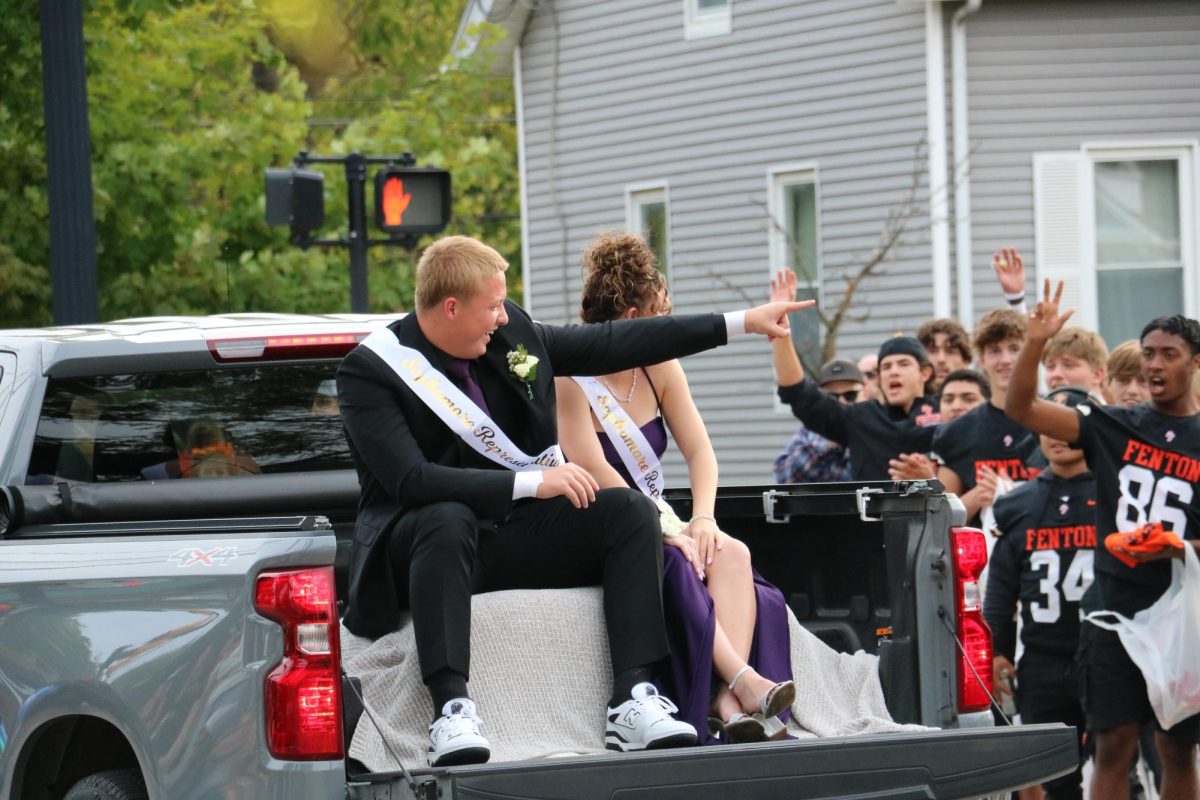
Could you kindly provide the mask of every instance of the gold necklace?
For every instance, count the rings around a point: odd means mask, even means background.
[[[638,370],[636,368],[631,371],[633,375],[632,383],[627,396],[622,400],[604,378],[600,376],[599,380],[619,402],[630,403],[637,385],[637,374]]]

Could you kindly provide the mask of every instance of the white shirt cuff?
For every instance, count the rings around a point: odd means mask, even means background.
[[[724,315],[728,338],[746,334],[745,321],[746,310],[727,312]]]
[[[512,497],[513,501],[523,499],[536,497],[537,491],[543,481],[543,470],[532,470],[530,471],[522,471],[515,474]]]

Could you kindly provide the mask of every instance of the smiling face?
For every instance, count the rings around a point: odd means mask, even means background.
[[[966,380],[953,380],[944,384],[941,391],[940,400],[940,410],[942,423],[950,422],[983,403],[985,398],[978,383]]]
[[[908,409],[914,400],[924,395],[924,387],[932,372],[931,365],[922,365],[915,356],[904,354],[893,354],[885,357],[879,364],[879,382],[884,401],[889,405],[896,406]]]
[[[1006,392],[1017,357],[1022,347],[1023,340],[1015,338],[1011,338],[987,345],[980,352],[980,367],[990,382],[994,393],[1002,396]]]
[[[448,338],[446,352],[458,358],[473,359],[483,355],[492,336],[499,327],[507,324],[508,318],[504,307],[507,291],[504,273],[496,272],[482,279],[476,291],[466,298],[450,297],[443,301],[442,308],[449,321],[447,328]]]
[[[1186,341],[1180,336],[1160,330],[1151,330],[1141,340],[1141,359],[1143,376],[1147,385],[1151,402],[1158,408],[1177,406],[1193,407],[1196,401],[1192,395],[1192,385],[1195,372],[1200,366],[1200,354],[1193,356]],[[1191,403],[1182,402],[1190,399]]]

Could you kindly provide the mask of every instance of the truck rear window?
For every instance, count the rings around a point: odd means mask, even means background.
[[[334,380],[337,363],[293,364],[50,380],[44,400],[27,477],[28,484],[64,481],[99,482],[208,477],[251,476],[272,473],[352,468],[338,412]]]

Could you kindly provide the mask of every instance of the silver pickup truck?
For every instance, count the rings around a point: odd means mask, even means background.
[[[976,532],[963,528],[963,506],[932,482],[721,488],[716,509],[723,527],[746,539],[764,576],[782,589],[799,621],[836,649],[875,653],[888,708],[895,720],[935,727],[934,731],[501,763],[437,770],[414,764],[398,773],[372,774],[344,756],[355,725],[371,725],[341,669],[337,613],[358,490],[328,385],[340,358],[384,317],[235,316],[142,320],[66,329],[0,332],[0,797],[28,800],[170,798],[337,800],[344,798],[842,798],[972,798],[998,794],[1073,770],[1077,756],[1074,730],[1063,726],[993,727],[989,704],[991,638],[980,615],[976,578],[983,563]],[[672,505],[687,513],[688,494],[671,492]]]

